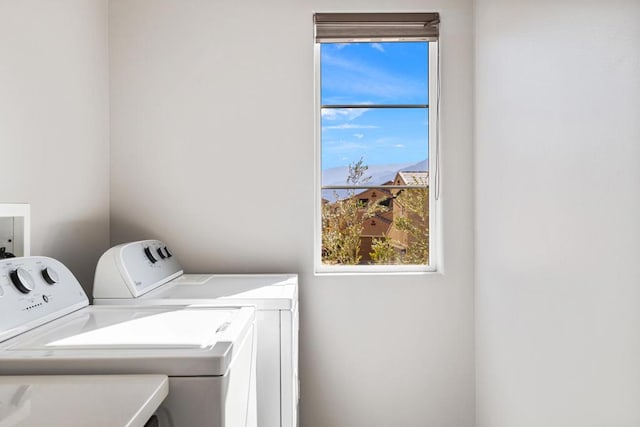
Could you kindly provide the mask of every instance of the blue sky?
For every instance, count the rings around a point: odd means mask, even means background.
[[[403,43],[367,43],[321,44],[321,101],[323,105],[334,104],[428,104],[428,44],[424,42],[407,42]],[[367,164],[416,163],[427,158],[428,109],[373,109],[364,107],[352,109],[322,109],[322,169],[347,165],[362,158]]]

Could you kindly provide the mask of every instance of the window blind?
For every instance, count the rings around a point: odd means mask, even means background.
[[[436,41],[439,34],[439,13],[316,13],[314,17],[315,39],[316,43],[367,41]]]

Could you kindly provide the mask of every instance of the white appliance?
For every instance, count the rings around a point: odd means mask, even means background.
[[[47,375],[43,376],[0,376],[0,427],[34,426],[95,427],[144,427],[168,394],[168,378],[163,375],[77,375],[66,376]]]
[[[257,400],[258,426],[263,427],[296,427],[299,395],[298,365],[298,277],[294,274],[227,275],[211,274],[183,274],[183,270],[177,259],[164,243],[157,240],[145,240],[118,245],[105,252],[98,262],[94,283],[94,304],[181,305],[201,303],[223,305],[251,305],[256,307],[258,343],[257,366]]]
[[[162,306],[114,306],[88,307],[88,299],[72,273],[60,262],[47,257],[8,258],[0,262],[0,375],[58,375],[163,374],[169,376],[169,394],[157,413],[161,426],[252,427],[256,425],[255,402],[255,311],[252,307]]]

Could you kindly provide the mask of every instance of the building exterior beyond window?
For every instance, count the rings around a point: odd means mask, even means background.
[[[436,49],[435,41],[360,41],[356,38],[346,41],[317,43],[319,136],[320,177],[319,250],[320,266],[327,271],[364,271],[368,268],[390,266],[422,267],[426,270],[431,266],[430,229],[433,223],[430,213],[434,201],[430,189],[430,152],[429,136],[436,122],[430,115],[430,90],[436,87],[433,83],[436,56],[430,54],[430,45]]]

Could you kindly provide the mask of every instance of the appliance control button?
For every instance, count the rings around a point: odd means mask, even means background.
[[[164,249],[168,258],[172,257],[172,255],[169,251],[167,247],[165,245]]]
[[[149,247],[145,247],[144,250],[145,254],[149,260],[150,261],[153,263],[157,263],[157,259],[153,256]]]
[[[35,287],[35,283],[33,278],[28,271],[22,268],[18,268],[11,272],[10,275],[11,280],[19,291],[26,294],[32,291]]]
[[[49,301],[49,299],[47,295],[43,295],[42,298],[45,303],[48,303]]]
[[[52,285],[59,282],[59,277],[57,273],[53,268],[49,267],[45,267],[42,271],[42,275],[46,283]]]
[[[162,248],[157,248],[157,250],[156,250],[159,255],[161,259],[165,259],[167,257],[163,252]]]

